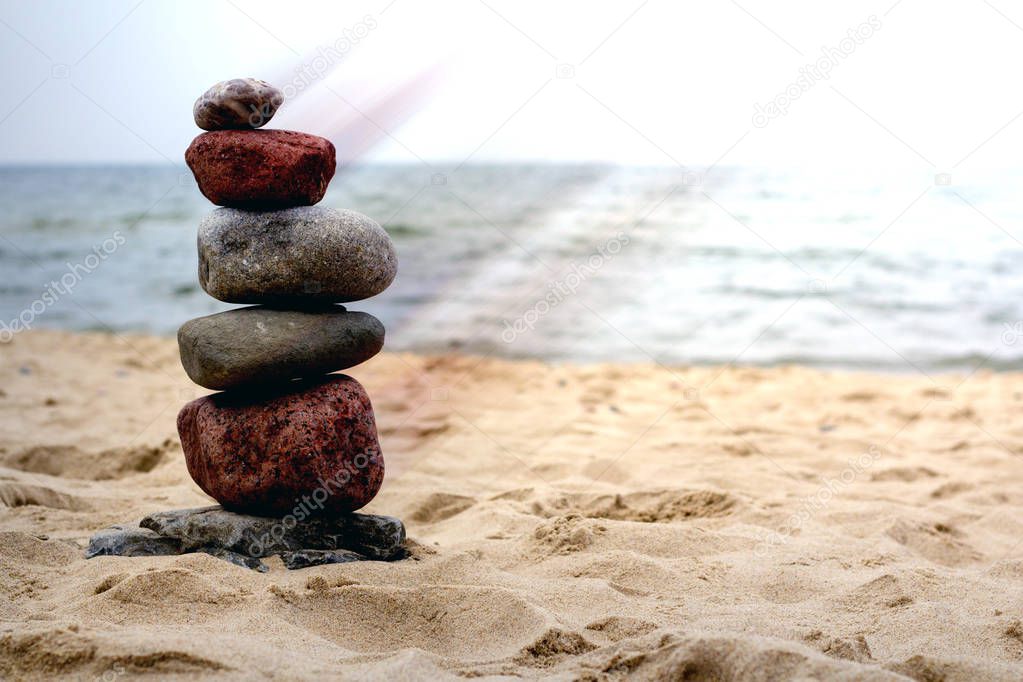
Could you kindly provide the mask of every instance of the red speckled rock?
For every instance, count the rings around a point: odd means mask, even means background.
[[[200,487],[229,510],[265,516],[285,516],[293,513],[299,522],[311,514],[342,514],[365,506],[378,492],[385,472],[372,407],[365,389],[351,377],[337,374],[296,384],[290,391],[259,392],[253,391],[216,393],[185,404],[178,416],[178,429],[189,473]]]
[[[202,134],[195,138],[186,151],[185,158],[196,179],[200,190],[214,204],[246,209],[277,208],[311,205],[321,200],[335,171],[335,148],[331,142],[323,138],[303,133],[283,130],[221,130]]]

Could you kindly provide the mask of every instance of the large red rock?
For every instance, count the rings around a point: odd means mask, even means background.
[[[294,515],[297,522],[316,514],[336,515],[362,508],[377,494],[385,474],[371,402],[364,388],[352,377],[336,374],[311,381],[297,382],[289,390],[228,392],[212,394],[186,404],[178,415],[178,430],[189,473],[200,487],[229,510],[265,516]]]
[[[334,173],[336,164],[335,149],[331,142],[323,138],[303,133],[283,130],[221,130],[202,134],[195,138],[186,151],[185,158],[196,179],[200,190],[215,205],[249,209],[268,209],[312,205],[321,200]]]

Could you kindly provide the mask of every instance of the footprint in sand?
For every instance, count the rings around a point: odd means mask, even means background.
[[[539,515],[548,516],[556,514],[575,513],[591,518],[650,523],[666,523],[727,516],[736,512],[741,506],[738,498],[728,493],[710,490],[667,490],[643,491],[625,494],[566,494],[535,503],[533,511]]]
[[[827,635],[820,630],[814,630],[803,638],[808,644],[825,654],[832,657],[864,663],[872,662],[873,658],[869,645],[862,634],[844,638]]]
[[[924,467],[895,467],[888,469],[879,471],[871,475],[870,480],[879,482],[888,481],[914,482],[922,478],[930,478],[937,477],[939,474],[931,469]]]
[[[115,448],[94,452],[86,452],[73,445],[40,445],[7,454],[0,458],[0,464],[10,468],[32,473],[89,480],[110,480],[151,471],[164,460],[166,456],[181,447],[176,440],[167,439],[157,446],[143,445]]]
[[[596,645],[590,642],[578,632],[564,630],[557,628],[550,628],[539,638],[524,648],[520,652],[513,660],[518,664],[545,668],[550,667],[565,658],[580,655],[596,649]]]
[[[435,523],[452,517],[468,509],[476,504],[476,499],[472,497],[447,493],[432,493],[426,499],[413,508],[409,516],[413,520],[420,523]]]
[[[586,625],[587,630],[598,633],[611,642],[615,642],[643,635],[657,629],[657,625],[651,622],[627,616],[610,616]]]
[[[49,486],[24,483],[13,481],[0,481],[0,505],[10,508],[28,506],[34,506],[73,511],[89,511],[93,510],[93,505],[81,497],[59,491]]]
[[[880,400],[883,396],[876,392],[863,390],[865,391],[855,391],[844,394],[839,398],[845,402],[874,402]]]
[[[860,612],[872,607],[880,606],[887,609],[903,607],[914,603],[914,599],[905,585],[905,581],[891,574],[884,574],[854,589],[845,595],[841,600],[847,610],[856,612]]]
[[[591,578],[605,581],[613,589],[624,594],[645,596],[672,590],[669,586],[677,584],[679,575],[664,567],[662,563],[630,551],[616,550],[597,554],[581,566],[576,562],[566,573],[575,578]]]
[[[0,655],[7,668],[19,671],[18,677],[35,679],[54,678],[56,669],[61,679],[89,680],[114,679],[129,671],[137,675],[160,677],[185,678],[235,671],[231,666],[184,651],[168,648],[158,642],[147,647],[143,652],[131,651],[131,641],[112,642],[100,632],[83,633],[75,626],[48,626],[30,628],[0,639]]]
[[[947,566],[961,566],[979,561],[984,557],[962,538],[963,534],[954,527],[944,523],[923,523],[898,520],[886,533],[889,537],[917,554],[935,563]]]
[[[303,631],[311,632],[345,649],[369,653],[417,648],[439,655],[470,661],[490,660],[521,655],[523,650],[542,638],[549,622],[549,614],[537,608],[517,593],[506,589],[448,585],[411,587],[377,586],[359,584],[293,594],[278,599],[274,607],[283,619]],[[338,627],[337,614],[344,614],[344,627]]]
[[[930,497],[934,499],[945,499],[953,497],[970,490],[974,488],[972,484],[961,482],[951,482],[942,485],[936,488],[930,493]]]

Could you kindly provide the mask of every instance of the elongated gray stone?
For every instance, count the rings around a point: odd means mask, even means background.
[[[85,554],[86,558],[92,558],[96,556],[153,556],[176,555],[181,553],[181,544],[179,540],[162,536],[152,530],[124,525],[116,525],[96,532],[91,538]]]
[[[259,303],[305,305],[312,301],[345,303],[374,296],[387,288],[397,274],[397,258],[391,238],[376,222],[358,212],[315,206],[305,206],[276,211],[248,211],[230,208],[217,209],[202,219],[198,234],[199,281],[204,290],[214,298],[231,303]]]
[[[280,556],[287,569],[294,570],[320,565],[365,561],[366,557],[354,552],[346,550],[314,550],[308,549],[291,552],[282,552]]]
[[[144,518],[140,525],[162,535],[180,539],[184,551],[210,547],[220,547],[252,557],[262,557],[308,549],[331,550],[344,549],[356,552],[370,559],[389,560],[404,556],[405,528],[399,518],[353,513],[333,518],[311,515],[296,508],[296,513],[282,518],[261,517],[232,513],[219,506],[158,512]]]
[[[374,316],[361,312],[347,312],[343,306],[329,306],[307,310],[281,310],[257,306],[233,310],[191,320],[182,325],[177,336],[182,365],[190,378],[199,385],[216,390],[282,382],[298,378],[312,377],[355,366],[376,355],[383,346],[385,333],[383,325]]]

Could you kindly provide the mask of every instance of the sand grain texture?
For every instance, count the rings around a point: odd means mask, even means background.
[[[868,680],[1019,680],[1023,673],[1023,459],[1021,376],[980,372],[968,377],[883,376],[789,368],[669,368],[619,365],[559,366],[466,357],[383,354],[350,371],[372,394],[388,469],[382,492],[365,510],[406,519],[414,559],[393,564],[355,563],[287,571],[275,557],[264,575],[200,554],[167,557],[82,559],[86,539],[97,529],[162,510],[210,503],[188,477],[173,423],[181,404],[206,393],[187,382],[171,339],[31,331],[0,348],[0,679],[158,675],[163,679],[257,679],[282,670],[288,679],[342,674],[348,679],[449,679],[467,678],[766,680],[786,678]]]

